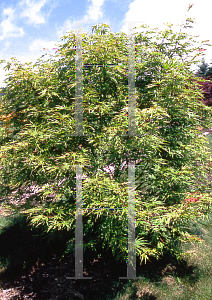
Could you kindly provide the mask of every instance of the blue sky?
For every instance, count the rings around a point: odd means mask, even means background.
[[[47,48],[51,54],[58,43],[62,43],[60,37],[66,34],[67,31],[76,29],[75,21],[82,22],[80,27],[84,32],[91,33],[92,26],[99,23],[106,23],[110,25],[112,32],[123,32],[128,33],[128,22],[133,21],[139,22],[134,25],[148,24],[151,28],[158,27],[162,30],[166,28],[163,24],[169,22],[175,25],[180,24],[188,17],[195,18],[196,23],[194,24],[192,29],[188,29],[186,32],[193,35],[199,35],[199,41],[208,39],[212,45],[210,27],[211,29],[211,21],[212,1],[204,0],[197,0],[193,2],[186,0],[170,1],[172,0],[123,0],[29,0],[1,0],[0,5],[0,60],[4,59],[8,61],[11,57],[15,57],[22,62],[35,62],[41,55],[45,53],[42,49]],[[207,46],[205,53],[205,59],[208,64],[212,63],[212,47]],[[2,82],[5,78],[6,73],[3,69],[4,64],[0,66],[0,88],[6,85]],[[190,11],[186,12],[190,4],[194,4]],[[180,28],[176,26],[172,28],[178,32]]]

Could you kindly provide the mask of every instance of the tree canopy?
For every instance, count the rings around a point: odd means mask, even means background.
[[[182,254],[176,246],[176,241],[199,239],[186,230],[188,223],[208,213],[211,201],[211,184],[207,180],[207,173],[211,171],[211,154],[206,144],[206,139],[197,129],[198,125],[204,128],[212,127],[212,110],[197,99],[203,97],[200,88],[191,80],[195,77],[189,69],[190,64],[198,62],[199,46],[188,49],[196,40],[182,32],[174,33],[169,25],[165,31],[147,30],[135,34],[136,56],[135,60],[136,76],[135,86],[136,90],[135,125],[136,134],[132,137],[128,133],[128,36],[123,33],[112,33],[106,23],[101,26],[94,26],[92,36],[82,33],[83,63],[83,123],[84,135],[75,135],[75,94],[76,84],[75,75],[76,33],[72,31],[62,38],[63,43],[59,45],[55,54],[50,56],[48,60],[40,58],[35,64],[30,63],[22,64],[14,58],[4,67],[9,70],[1,106],[0,116],[2,123],[0,135],[0,173],[2,201],[13,192],[19,200],[23,188],[35,184],[39,187],[37,202],[26,211],[33,224],[46,224],[49,230],[56,228],[74,231],[76,207],[75,195],[76,191],[76,165],[81,166],[85,176],[83,180],[83,204],[84,248],[95,247],[99,244],[112,250],[117,259],[126,260],[127,243],[128,164],[135,162],[136,252],[141,262],[152,256],[158,257],[168,248],[180,258]],[[201,199],[188,205],[184,200],[192,193]],[[103,168],[113,165],[114,171],[111,175]],[[187,19],[183,28],[187,28],[192,20]],[[153,42],[152,35],[156,36],[157,42]],[[196,180],[201,177],[201,183]]]

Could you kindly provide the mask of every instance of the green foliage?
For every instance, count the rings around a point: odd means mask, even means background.
[[[205,79],[208,79],[206,78],[210,79],[212,76],[212,68],[208,66],[207,62],[206,64],[204,57],[202,60],[202,62],[199,66],[199,71],[198,69],[195,75],[198,77],[201,77]]]
[[[207,182],[206,175],[211,169],[211,165],[206,163],[212,160],[209,150],[205,145],[206,138],[198,134],[197,126],[208,128],[212,126],[212,110],[197,100],[202,96],[199,88],[191,79],[195,76],[188,70],[190,66],[200,54],[196,54],[191,58],[187,56],[200,48],[187,49],[195,42],[191,36],[188,43],[184,41],[188,36],[181,32],[177,34],[170,29],[160,32],[156,29],[135,34],[135,42],[137,46],[136,67],[136,106],[135,110],[136,136],[127,136],[128,125],[127,46],[127,37],[124,33],[114,34],[101,28],[110,27],[103,23],[90,37],[82,33],[83,63],[83,116],[84,136],[74,136],[75,130],[75,56],[76,35],[73,31],[61,39],[65,42],[58,46],[58,51],[48,60],[39,59],[36,64],[22,64],[13,58],[5,66],[10,70],[4,95],[0,115],[3,124],[0,135],[0,163],[3,167],[0,171],[1,189],[3,197],[18,189],[17,197],[23,187],[36,183],[39,187],[40,204],[25,211],[33,224],[44,225],[49,229],[61,229],[74,230],[76,209],[75,204],[75,189],[76,165],[81,165],[87,177],[83,181],[83,203],[84,249],[101,245],[112,250],[117,259],[127,260],[127,234],[128,172],[123,163],[136,162],[135,178],[136,182],[136,252],[141,262],[153,256],[158,258],[168,248],[179,258],[183,257],[176,246],[180,242],[197,238],[185,231],[191,219],[197,219],[209,211],[211,200],[211,183]],[[190,203],[187,208],[184,200],[191,191],[203,195],[198,203]],[[115,169],[112,177],[103,168],[112,164]],[[152,33],[156,36],[158,42],[152,42]],[[186,29],[191,21],[187,18]],[[202,183],[196,182],[201,175]],[[54,194],[54,201],[49,197]],[[138,61],[139,55],[143,60]]]
[[[202,62],[198,67],[199,67],[199,70],[197,70],[196,75],[197,77],[201,77],[205,76],[206,73],[208,69],[208,64],[206,63],[204,58],[203,57]]]

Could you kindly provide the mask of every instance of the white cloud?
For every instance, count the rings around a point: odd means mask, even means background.
[[[27,17],[30,24],[36,24],[34,25],[41,24],[42,24],[46,22],[45,16],[40,12],[41,8],[50,0],[42,0],[38,1],[34,0],[24,0],[19,4],[22,6],[24,6],[24,10],[22,12],[20,16],[23,17]]]
[[[49,49],[47,50],[52,50],[53,48],[57,48],[57,45],[55,44],[59,44],[58,42],[54,41],[46,41],[41,39],[37,39],[35,40],[34,40],[32,44],[31,44],[29,48],[30,52],[38,52],[42,50],[44,48]]]
[[[64,34],[68,31],[74,30],[74,32],[76,27],[73,21],[72,23],[70,20],[66,20],[63,25],[58,28],[57,29],[57,34],[58,38],[63,37],[61,36],[66,35]]]
[[[208,3],[208,1],[204,0],[200,2],[196,1],[191,9],[187,11],[191,3],[190,0],[178,0],[178,2],[174,2],[166,0],[156,1],[158,0],[146,1],[135,0],[130,3],[128,11],[127,11],[123,20],[123,25],[121,31],[127,34],[133,33],[133,31],[129,31],[129,27],[138,27],[143,24],[151,25],[147,30],[158,27],[160,31],[169,28],[164,25],[168,22],[174,25],[170,28],[175,32],[180,32],[180,25],[185,24],[186,18],[190,18],[194,19],[195,23],[190,25],[194,27],[186,29],[182,28],[182,31],[187,33],[192,36],[199,35],[199,38],[195,38],[197,42],[208,39],[212,42],[211,35],[209,31],[208,21],[210,18],[210,12],[212,7],[212,3]],[[207,54],[212,53],[211,47],[204,46],[204,48],[208,50]],[[145,32],[146,29],[142,28],[140,29],[136,29],[136,32]],[[207,6],[207,11],[203,8]],[[151,40],[156,41],[156,39],[154,38]],[[135,22],[130,24],[127,22]],[[194,44],[195,47],[199,44]],[[195,65],[193,69],[196,69]],[[207,35],[205,34],[207,31]]]
[[[129,9],[126,14],[123,22],[125,23],[122,28],[122,32],[128,33],[128,26],[127,22],[139,22],[134,26],[138,26],[142,24],[147,24],[151,26],[149,28],[158,27],[162,30],[167,27],[163,24],[168,22],[175,25],[181,24],[184,19],[185,21],[185,13],[188,8],[190,1],[188,0],[178,0],[178,2],[174,3],[170,1],[165,0],[144,2],[139,0],[135,0],[129,5]]]
[[[14,19],[14,11],[12,8],[8,8],[3,10],[3,19],[4,19],[0,24],[0,30],[2,33],[2,35],[0,35],[0,40],[2,40],[6,39],[10,37],[20,37],[24,35],[24,33],[23,29],[18,27],[13,23]]]
[[[10,46],[12,42],[11,41],[7,41],[5,42],[4,43],[4,48],[5,46],[4,50],[7,50]]]
[[[78,20],[74,20],[77,21],[76,23],[69,20],[66,20],[62,26],[57,29],[57,36],[60,37],[64,35],[68,31],[72,31],[70,30],[76,31],[76,25],[77,23],[77,28],[81,28],[85,29],[82,31],[89,31],[94,22],[96,22],[100,20],[102,20],[102,14],[103,16],[102,7],[103,5],[105,0],[90,0],[88,1],[92,3],[88,6],[88,10],[87,12],[82,19]]]
[[[96,21],[102,18],[102,14],[103,14],[101,10],[101,9],[103,5],[105,0],[91,0],[89,1],[93,3],[89,6],[87,14],[86,14],[83,19],[85,22],[85,20],[89,20]]]

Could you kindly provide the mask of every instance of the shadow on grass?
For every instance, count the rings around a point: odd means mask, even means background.
[[[143,280],[132,280],[128,282],[126,286],[111,297],[108,297],[107,300],[119,300],[138,299],[177,300],[212,300],[212,261],[211,257],[212,245],[212,216],[209,220],[194,222],[191,226],[190,231],[204,239],[205,243],[201,244],[193,243],[194,244],[187,243],[181,247],[184,249],[182,250],[195,254],[189,258],[188,257],[179,262],[168,252],[159,260],[151,259],[152,263],[148,262],[146,265],[140,266],[137,263],[137,276],[142,276],[146,278]]]
[[[1,218],[0,225],[0,260],[1,264],[0,275],[1,284],[4,289],[14,287],[19,289],[19,299],[26,299],[27,295],[31,299],[52,299],[56,300],[75,299],[121,300],[134,299],[158,300],[160,299],[192,299],[187,296],[180,298],[180,293],[183,294],[186,286],[195,287],[200,280],[201,270],[201,265],[191,264],[186,260],[179,262],[167,251],[159,261],[153,258],[145,264],[140,265],[137,259],[137,275],[146,278],[143,280],[136,280],[118,279],[127,276],[127,267],[126,263],[117,262],[110,251],[102,251],[100,243],[96,252],[90,250],[85,252],[83,264],[84,268],[84,276],[92,277],[92,279],[82,280],[67,279],[66,277],[74,277],[75,273],[75,263],[73,253],[67,255],[62,259],[60,258],[66,247],[66,242],[72,238],[74,233],[62,232],[53,232],[50,234],[43,234],[43,229],[33,228],[27,222],[26,217],[21,215],[12,218],[8,217]],[[178,289],[178,298],[175,297],[172,288]],[[201,228],[196,229],[198,234],[202,234]]]
[[[23,270],[28,270],[35,264],[38,259],[46,259],[50,257],[53,251],[55,255],[60,255],[65,249],[65,244],[68,237],[67,232],[53,232],[49,234],[44,234],[43,229],[39,228],[34,228],[28,224],[27,218],[23,214],[18,216],[10,217],[1,217],[0,222],[0,279],[13,279],[22,273]]]

